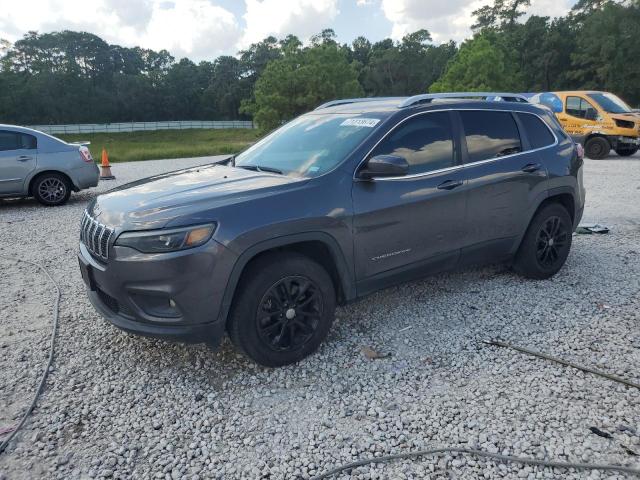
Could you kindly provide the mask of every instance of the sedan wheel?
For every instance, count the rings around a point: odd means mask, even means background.
[[[71,195],[69,182],[63,175],[53,173],[43,175],[37,178],[33,190],[33,194],[35,197],[41,204],[49,206],[55,206],[65,204]]]

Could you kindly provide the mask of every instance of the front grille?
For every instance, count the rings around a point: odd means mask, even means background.
[[[104,260],[108,260],[109,242],[114,232],[113,230],[101,224],[91,217],[85,209],[81,223],[80,234],[80,240],[92,254]]]

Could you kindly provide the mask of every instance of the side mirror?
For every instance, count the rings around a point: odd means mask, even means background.
[[[407,160],[403,157],[395,155],[378,155],[369,159],[364,168],[358,173],[358,178],[369,180],[378,177],[390,177],[403,176],[408,173],[409,166]]]

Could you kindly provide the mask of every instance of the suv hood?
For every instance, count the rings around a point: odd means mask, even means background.
[[[211,221],[216,219],[206,215],[208,211],[223,206],[273,194],[291,188],[295,188],[307,182],[307,178],[297,178],[263,172],[258,172],[221,165],[207,165],[199,167],[171,172],[143,179],[121,186],[97,197],[87,208],[88,213],[102,224],[119,230],[128,229],[138,230],[145,229],[162,228],[178,217],[188,216],[192,220],[187,223]],[[174,222],[171,226],[181,225]]]

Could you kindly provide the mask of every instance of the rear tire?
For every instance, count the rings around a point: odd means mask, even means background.
[[[249,266],[238,285],[228,324],[228,331],[233,344],[257,363],[269,367],[276,367],[298,362],[315,351],[326,337],[333,321],[336,307],[336,296],[334,286],[330,276],[322,266],[305,256],[295,253],[273,253],[258,259]]]
[[[634,147],[630,148],[619,148],[615,150],[618,155],[622,157],[628,157],[633,155],[638,152],[639,148],[637,147]]]
[[[71,194],[71,185],[67,177],[58,173],[45,173],[36,178],[32,186],[32,193],[38,202],[46,206],[59,206],[64,204],[68,201]]]
[[[588,158],[597,160],[604,159],[609,153],[611,149],[611,146],[609,142],[606,138],[596,136],[589,139],[585,144],[585,154]]]
[[[526,232],[515,258],[514,271],[525,277],[535,279],[546,279],[556,274],[564,264],[569,253],[572,241],[573,224],[567,210],[561,205],[557,203],[552,203],[545,206],[535,214]]]

